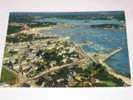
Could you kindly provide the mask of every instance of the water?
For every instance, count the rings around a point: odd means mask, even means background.
[[[126,30],[124,29],[102,29],[90,28],[89,25],[109,24],[116,24],[121,26],[125,26],[125,24],[121,22],[114,20],[76,20],[66,19],[52,18],[48,18],[44,20],[40,20],[38,21],[45,22],[52,22],[61,23],[65,24],[72,25],[71,27],[57,26],[56,28],[48,30],[44,30],[41,32],[46,34],[53,35],[68,36],[72,39],[71,40],[77,43],[81,43],[83,42],[90,41],[96,44],[95,46],[84,46],[83,49],[88,52],[105,53],[109,53],[113,50],[119,47],[122,47],[123,49],[122,51],[115,55],[110,58],[107,62],[115,71],[124,75],[130,75],[129,63],[128,54],[127,43],[126,34]]]

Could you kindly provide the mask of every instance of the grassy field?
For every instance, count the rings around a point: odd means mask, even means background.
[[[4,83],[2,82],[10,84],[14,84],[16,80],[16,76],[11,72],[9,71],[4,67],[3,66],[2,70],[0,83]]]

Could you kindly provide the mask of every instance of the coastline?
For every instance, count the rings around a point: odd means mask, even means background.
[[[48,27],[44,26],[46,27],[42,27],[30,28],[31,29],[21,31],[20,33],[29,34],[39,34],[41,30],[48,30],[54,27],[50,26],[46,26]]]
[[[118,79],[120,79],[128,85],[130,86],[132,84],[131,79],[123,75],[116,72],[107,64],[105,63],[107,62],[102,61],[102,59],[100,60],[99,58],[99,63],[103,65],[108,73]],[[40,31],[44,30],[48,30],[53,28],[56,27],[60,26],[60,25],[64,25],[65,27],[69,27],[67,25],[63,24],[57,24],[59,25],[52,26],[45,27],[47,26],[43,27],[38,27],[32,28],[28,30],[25,30],[21,31],[22,33],[29,34],[39,34],[40,32]],[[97,55],[102,57],[103,59],[105,55],[107,56],[109,54],[106,53],[104,54],[97,54]],[[89,51],[89,54],[93,54],[92,55],[96,53],[90,53]]]
[[[131,80],[127,77],[117,73],[107,64],[105,64],[107,63],[101,60],[103,59],[100,60],[99,58],[98,62],[105,67],[105,69],[108,73],[109,74],[113,76],[118,79],[120,79],[126,84],[129,86],[131,85]],[[57,25],[53,26],[36,27],[27,29],[26,29],[19,32],[17,33],[20,33],[30,35],[35,35],[40,33],[40,31],[44,30],[48,30],[53,28],[56,27],[60,27]],[[96,54],[99,56],[103,57],[107,54],[100,55],[102,54]],[[90,53],[89,51],[89,53],[93,55],[93,53]],[[16,34],[12,34],[10,35],[14,35]]]
[[[99,60],[99,63],[104,66],[107,72],[111,75],[117,78],[118,79],[120,79],[128,85],[131,86],[132,83],[130,78],[129,78],[125,76],[115,72],[110,66],[101,60]]]

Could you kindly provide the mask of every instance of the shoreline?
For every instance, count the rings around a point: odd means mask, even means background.
[[[20,33],[29,34],[39,34],[41,30],[48,30],[54,28],[51,26],[46,26],[48,27],[44,26],[46,27],[42,27],[30,28],[31,29],[21,31]]]
[[[12,34],[9,34],[9,36],[13,36],[18,33],[23,33],[24,34],[31,35],[34,34],[32,35],[37,34],[42,33],[40,31],[44,30],[48,30],[58,27],[62,26],[67,27],[72,27],[73,25],[64,24],[60,23],[59,23],[55,25],[46,26],[34,27],[32,28],[30,27],[26,29],[20,31]],[[13,25],[14,25],[14,24],[13,23]],[[16,24],[15,23],[15,25],[16,25]]]
[[[107,63],[101,60],[99,60],[99,63],[103,65],[108,73],[118,79],[120,79],[125,83],[130,86],[131,84],[131,79],[121,74],[117,73],[107,64],[105,64]],[[59,27],[57,26],[62,25],[60,24],[58,25],[58,24],[54,26],[50,26],[38,27],[31,28],[20,31],[19,33],[23,33],[28,35],[32,35],[33,33],[33,35],[40,34],[40,31],[44,30],[48,30],[54,28],[55,27]],[[87,52],[89,53],[93,55],[93,53]],[[96,54],[99,56],[100,56],[100,54]],[[10,35],[14,35],[16,34],[12,34]],[[106,54],[107,53],[103,54],[106,55]]]
[[[100,64],[102,64],[105,68],[107,72],[111,75],[112,75],[118,79],[120,79],[128,85],[130,86],[132,83],[132,82],[131,78],[127,76],[117,72],[104,61],[103,60],[104,57],[108,55],[107,53],[104,54],[92,53],[89,52],[89,54],[91,54],[93,56],[96,54],[99,60],[98,60]]]
[[[101,60],[99,60],[99,63],[104,66],[107,72],[111,75],[117,78],[118,79],[120,79],[128,85],[131,86],[132,82],[130,78],[116,72],[107,64]]]

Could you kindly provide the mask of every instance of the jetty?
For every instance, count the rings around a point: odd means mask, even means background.
[[[115,50],[106,56],[105,57],[103,60],[103,61],[107,61],[108,59],[122,50],[121,46],[120,48],[115,49]]]
[[[97,54],[96,55],[100,57],[97,59],[93,56],[95,55],[90,53],[87,54],[89,58],[91,58],[93,62],[98,63],[99,63],[103,66],[104,66],[107,72],[111,75],[117,78],[117,79],[121,79],[125,84],[130,85],[131,85],[131,80],[127,77],[119,74],[114,71],[114,70],[105,62],[113,56],[120,52],[123,48],[121,47],[114,49],[111,53],[107,54],[101,54],[103,55]],[[87,43],[83,43],[79,44],[79,46],[90,45],[94,45],[94,43],[92,42],[85,42]],[[80,49],[83,51],[84,51],[81,47]],[[84,55],[86,56],[85,53]]]
[[[123,48],[121,47],[114,49],[111,53],[107,54],[102,54],[104,55],[100,56],[102,58],[99,58],[103,60],[101,61],[106,61],[111,57],[115,55],[120,52]],[[79,46],[81,47],[87,45],[89,46],[92,45],[97,45],[95,43],[88,41],[84,43],[80,43]],[[89,52],[87,55],[89,55],[89,56],[94,62],[98,62],[97,61],[93,56],[92,58],[92,54],[91,56]],[[85,51],[81,48],[79,48],[83,51]],[[98,53],[97,55],[99,55]]]

